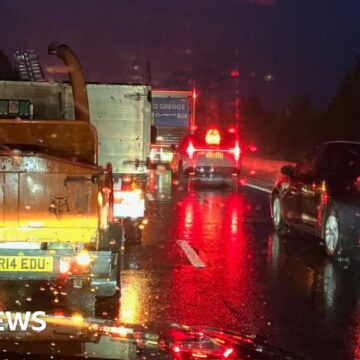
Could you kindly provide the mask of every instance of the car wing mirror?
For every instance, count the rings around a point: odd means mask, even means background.
[[[293,176],[294,171],[294,167],[289,165],[285,165],[287,166],[283,166],[280,171],[281,173],[282,174],[290,177]]]

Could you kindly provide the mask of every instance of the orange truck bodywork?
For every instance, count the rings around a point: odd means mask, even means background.
[[[114,278],[116,272],[117,258],[113,251],[104,248],[104,241],[108,225],[108,200],[107,175],[102,167],[96,165],[97,136],[94,127],[88,122],[2,120],[0,126],[0,279],[55,279],[79,280],[94,284],[94,292],[102,296],[111,295],[116,291],[116,282]],[[61,274],[61,262],[65,259],[70,262],[75,262],[77,256],[85,251],[91,259],[90,266],[74,273],[70,270],[65,274]]]
[[[98,232],[102,209],[106,205],[99,188],[104,181],[103,168],[94,165],[94,150],[96,146],[96,133],[90,124],[83,122],[49,121],[22,121],[11,120],[0,122],[0,156],[0,242],[8,241],[59,243],[70,242],[85,243],[96,242],[99,236]]]

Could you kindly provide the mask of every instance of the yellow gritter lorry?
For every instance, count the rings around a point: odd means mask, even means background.
[[[49,53],[56,55],[64,61],[69,73],[75,109],[76,121],[56,120],[23,120],[19,118],[0,120],[0,280],[48,280],[74,287],[87,287],[101,298],[118,299],[120,283],[120,244],[109,236],[109,198],[111,198],[111,173],[97,164],[98,141],[96,129],[90,124],[88,102],[84,77],[75,54],[65,45],[50,45]]]

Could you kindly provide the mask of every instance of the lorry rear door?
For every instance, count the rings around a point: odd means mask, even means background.
[[[99,164],[105,166],[109,161],[112,165],[114,173],[129,174],[143,174],[147,173],[146,162],[150,155],[151,126],[152,118],[151,114],[150,87],[143,85],[94,84],[87,84],[91,123],[96,127],[98,135],[99,145]],[[74,119],[71,88],[65,86],[63,94],[63,103],[64,115],[66,119]]]
[[[28,225],[37,226],[36,221],[41,221],[42,226],[59,227],[87,227],[92,225],[94,219],[97,221],[97,186],[91,183],[91,179],[85,175],[73,174],[33,174],[20,174],[19,188],[20,194],[19,204],[20,202],[19,225],[21,226]]]

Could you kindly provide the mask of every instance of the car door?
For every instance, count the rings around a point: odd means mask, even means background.
[[[283,198],[283,207],[284,215],[288,222],[292,223],[294,225],[302,225],[302,203],[301,198],[303,186],[308,182],[310,177],[313,175],[315,168],[316,161],[319,155],[319,150],[315,149],[306,155],[303,161],[299,162],[295,167],[292,176],[290,177],[288,186],[282,190]]]
[[[340,222],[341,222],[341,231],[344,239],[346,239],[352,243],[347,244],[351,246],[358,244],[358,239],[360,239],[360,223],[359,219],[360,209],[360,144],[346,144],[342,153],[341,158],[338,164],[337,171],[339,175],[336,179],[336,192],[334,192],[334,197]]]
[[[327,200],[329,192],[329,188],[334,182],[337,175],[337,169],[343,148],[341,143],[329,143],[321,146],[319,149],[314,166],[313,171],[307,174],[303,177],[300,191],[301,201],[301,222],[303,227],[308,231],[315,234],[318,234],[321,226],[321,212],[324,202]]]

